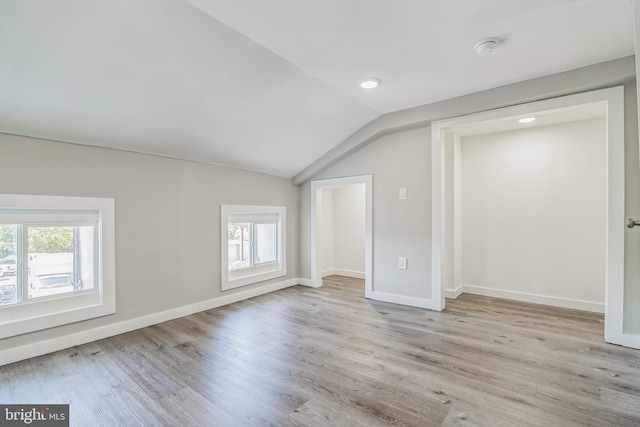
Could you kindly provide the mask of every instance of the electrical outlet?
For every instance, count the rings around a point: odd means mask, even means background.
[[[407,258],[405,257],[399,257],[398,268],[402,270],[406,270],[407,268]]]
[[[401,200],[405,200],[407,197],[407,189],[405,188],[400,188],[399,191],[399,199]]]

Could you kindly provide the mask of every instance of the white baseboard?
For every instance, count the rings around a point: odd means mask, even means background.
[[[433,300],[429,299],[399,295],[386,293],[377,291],[373,291],[366,297],[374,300],[399,304],[422,308],[425,308],[439,311],[439,308],[435,305]]]
[[[462,287],[464,293],[508,299],[519,301],[546,305],[573,309],[599,313],[604,313],[604,304],[600,303],[578,300],[534,294],[520,292],[510,291],[465,284]]]
[[[312,286],[309,279],[301,279],[296,278],[273,283],[200,302],[128,320],[107,325],[67,335],[57,338],[38,342],[4,350],[0,350],[0,366],[83,344],[117,335],[193,314],[286,288],[300,284],[307,286]]]
[[[331,269],[327,269],[329,270],[325,270],[320,273],[320,277],[322,278],[333,275],[334,274],[333,271],[335,270]]]
[[[333,269],[333,274],[343,276],[360,279],[365,279],[365,274],[366,273],[357,271],[349,270],[337,269]]]
[[[625,347],[640,349],[640,334],[628,333],[625,332],[612,334],[605,329],[605,341],[609,343],[617,345],[621,345]]]
[[[336,275],[355,278],[360,279],[365,279],[365,273],[357,271],[340,269],[329,269],[322,272],[321,275],[322,278],[332,275]]]
[[[311,279],[301,278],[300,278],[296,280],[298,280],[298,284],[305,286],[314,288],[318,288],[322,286],[322,283],[316,284],[315,285]]]
[[[456,298],[463,293],[464,289],[463,286],[459,286],[459,287],[453,290],[444,289],[445,298],[454,299]]]

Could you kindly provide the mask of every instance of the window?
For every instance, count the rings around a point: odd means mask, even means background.
[[[96,317],[115,312],[115,290],[113,256],[113,199],[12,195],[0,195],[0,338],[11,336]]]
[[[263,264],[277,262],[278,238],[277,230],[278,226],[278,218],[272,218],[256,218],[251,222],[228,222],[228,264],[229,270],[234,271]]]
[[[284,257],[285,251],[285,207],[255,206],[222,205],[221,225],[222,241],[222,291],[286,275],[286,270]]]

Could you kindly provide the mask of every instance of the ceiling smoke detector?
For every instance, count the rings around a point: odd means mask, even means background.
[[[478,55],[483,56],[493,52],[497,47],[500,41],[496,38],[488,38],[479,41],[475,44],[474,48]]]

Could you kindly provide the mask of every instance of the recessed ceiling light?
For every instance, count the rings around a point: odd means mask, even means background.
[[[531,117],[527,118],[523,118],[518,120],[519,123],[530,123],[536,120],[535,118]]]
[[[381,84],[381,80],[377,78],[373,77],[370,77],[359,80],[358,83],[361,88],[368,89],[372,89],[377,87]]]

